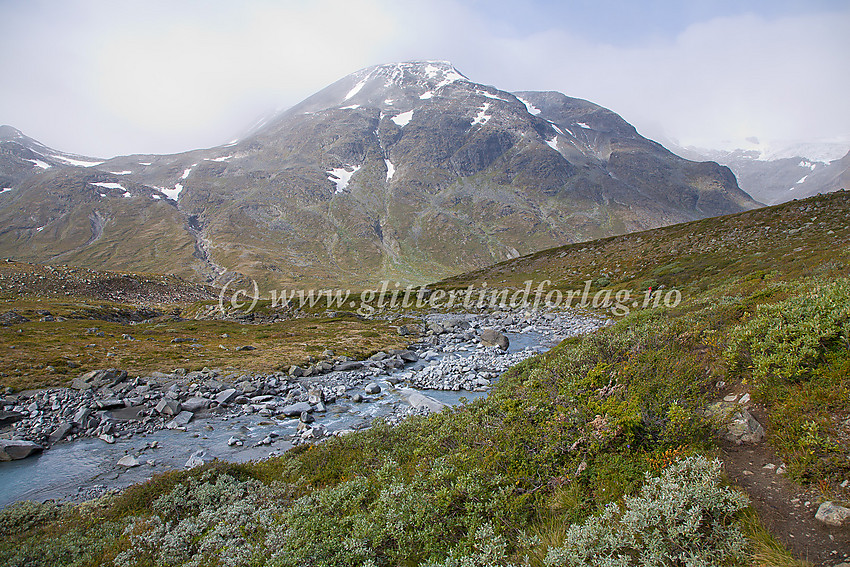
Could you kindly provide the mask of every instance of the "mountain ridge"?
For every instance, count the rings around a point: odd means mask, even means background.
[[[0,195],[0,254],[28,261],[46,261],[58,252],[63,262],[148,272],[153,265],[191,279],[221,283],[231,277],[252,277],[268,285],[372,284],[383,278],[418,284],[550,246],[758,207],[740,188],[731,172],[718,164],[685,161],[644,137],[618,115],[593,103],[554,92],[507,92],[471,81],[449,63],[425,61],[366,67],[326,87],[230,144],[169,155],[118,156],[98,163],[41,148],[43,169],[10,140],[1,141],[0,180],[9,190]],[[144,263],[136,259],[133,250],[146,252]],[[57,204],[47,206],[47,192]]]

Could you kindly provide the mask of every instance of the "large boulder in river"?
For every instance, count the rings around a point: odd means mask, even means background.
[[[480,337],[481,343],[485,346],[497,346],[506,352],[509,347],[509,340],[503,333],[491,328],[481,330]]]
[[[9,461],[22,459],[39,452],[43,450],[43,446],[30,441],[0,439],[0,461]]]

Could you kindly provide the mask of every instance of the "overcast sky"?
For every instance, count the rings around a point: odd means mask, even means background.
[[[614,110],[651,138],[666,136],[682,143],[717,148],[753,135],[766,141],[850,138],[850,0],[686,1],[613,2],[602,0],[524,1],[474,0],[164,1],[0,0],[0,124],[9,124],[55,149],[98,157],[135,153],[167,153],[222,144],[245,132],[257,118],[271,110],[286,108],[353,71],[375,64],[422,59],[449,60],[470,79],[506,90],[555,90],[592,101]]]

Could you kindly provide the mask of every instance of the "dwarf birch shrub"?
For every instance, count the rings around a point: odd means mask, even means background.
[[[735,523],[736,515],[748,505],[747,498],[741,493],[720,485],[720,462],[697,456],[679,461],[666,469],[656,478],[648,475],[639,495],[625,498],[622,510],[617,504],[609,504],[601,514],[591,518],[583,524],[571,526],[567,532],[564,546],[550,550],[545,561],[547,567],[625,567],[630,566],[653,567],[715,567],[743,554],[745,539]]]

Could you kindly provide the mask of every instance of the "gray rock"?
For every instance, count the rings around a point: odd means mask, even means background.
[[[75,414],[73,420],[76,423],[80,424],[84,424],[88,419],[91,415],[92,412],[90,408],[86,407],[81,407]]]
[[[18,412],[14,411],[0,411],[0,428],[20,421],[26,417],[23,413]]]
[[[227,444],[229,445],[227,446],[236,446],[240,447],[243,446],[243,441],[233,436],[231,436],[228,440]]]
[[[200,411],[207,408],[210,404],[210,400],[202,397],[193,397],[188,399],[181,404],[182,408],[187,411],[194,412]]]
[[[337,371],[348,371],[355,370],[359,369],[363,367],[363,363],[359,361],[346,361],[348,362],[343,362],[339,364],[335,365],[334,370]]]
[[[822,523],[835,527],[839,527],[850,524],[850,508],[838,505],[830,501],[828,501],[821,504],[818,509],[815,518]]]
[[[155,410],[159,413],[163,415],[173,416],[179,414],[182,408],[180,402],[172,399],[168,399],[164,398],[155,406]]]
[[[761,425],[747,410],[736,403],[722,402],[717,402],[710,405],[706,413],[711,418],[718,422],[721,435],[728,441],[738,445],[759,443],[765,438],[765,430]]]
[[[414,390],[406,389],[401,392],[406,395],[407,395],[409,404],[416,409],[426,409],[429,411],[434,413],[442,411],[446,406],[445,404],[435,399]]]
[[[308,393],[308,403],[315,405],[324,402],[324,394],[321,389],[315,388],[317,389],[311,389]]]
[[[300,414],[300,420],[301,422],[307,424],[312,423],[316,420],[315,419],[310,413],[305,411]]]
[[[96,402],[97,408],[103,410],[108,410],[125,407],[124,401],[120,398],[116,397],[110,397]]]
[[[296,365],[292,365],[289,369],[289,375],[293,377],[300,377],[304,375],[304,370],[300,367]]]
[[[231,402],[237,395],[237,389],[230,388],[222,391],[216,395],[215,400],[218,404],[223,404]]]
[[[99,434],[99,438],[108,444],[114,444],[115,442],[115,437],[110,434],[104,433],[100,435]]]
[[[351,400],[356,403],[360,403],[364,401],[364,399],[362,395],[358,393],[354,393],[356,394],[351,395]]]
[[[481,330],[480,337],[481,343],[485,346],[497,346],[505,351],[509,349],[509,340],[503,333],[491,328]]]
[[[90,371],[79,376],[72,381],[72,388],[77,390],[96,389],[105,386],[112,386],[121,382],[127,377],[127,371],[114,369],[96,370]]]
[[[74,426],[69,422],[64,422],[58,426],[49,436],[47,443],[51,446],[65,438],[72,430]]]
[[[192,454],[185,464],[184,467],[188,469],[194,468],[205,464],[205,460],[206,454],[204,450],[199,450]]]
[[[419,360],[419,356],[414,352],[410,350],[405,350],[401,352],[400,351],[399,355],[402,360],[406,362],[416,362]]]
[[[193,412],[187,411],[181,411],[177,416],[166,424],[167,429],[172,429],[180,427],[184,427],[191,421],[194,416]]]
[[[118,460],[117,465],[126,467],[128,468],[140,466],[140,462],[135,456],[131,455],[125,455]]]
[[[372,382],[367,385],[364,390],[366,394],[368,394],[372,395],[377,394],[381,392],[381,386],[376,383]]]
[[[29,441],[0,439],[0,461],[9,461],[22,459],[36,453],[40,453],[43,449],[42,445]]]
[[[304,412],[312,412],[312,405],[308,402],[300,402],[285,406],[281,411],[285,416],[290,417],[300,416]]]

